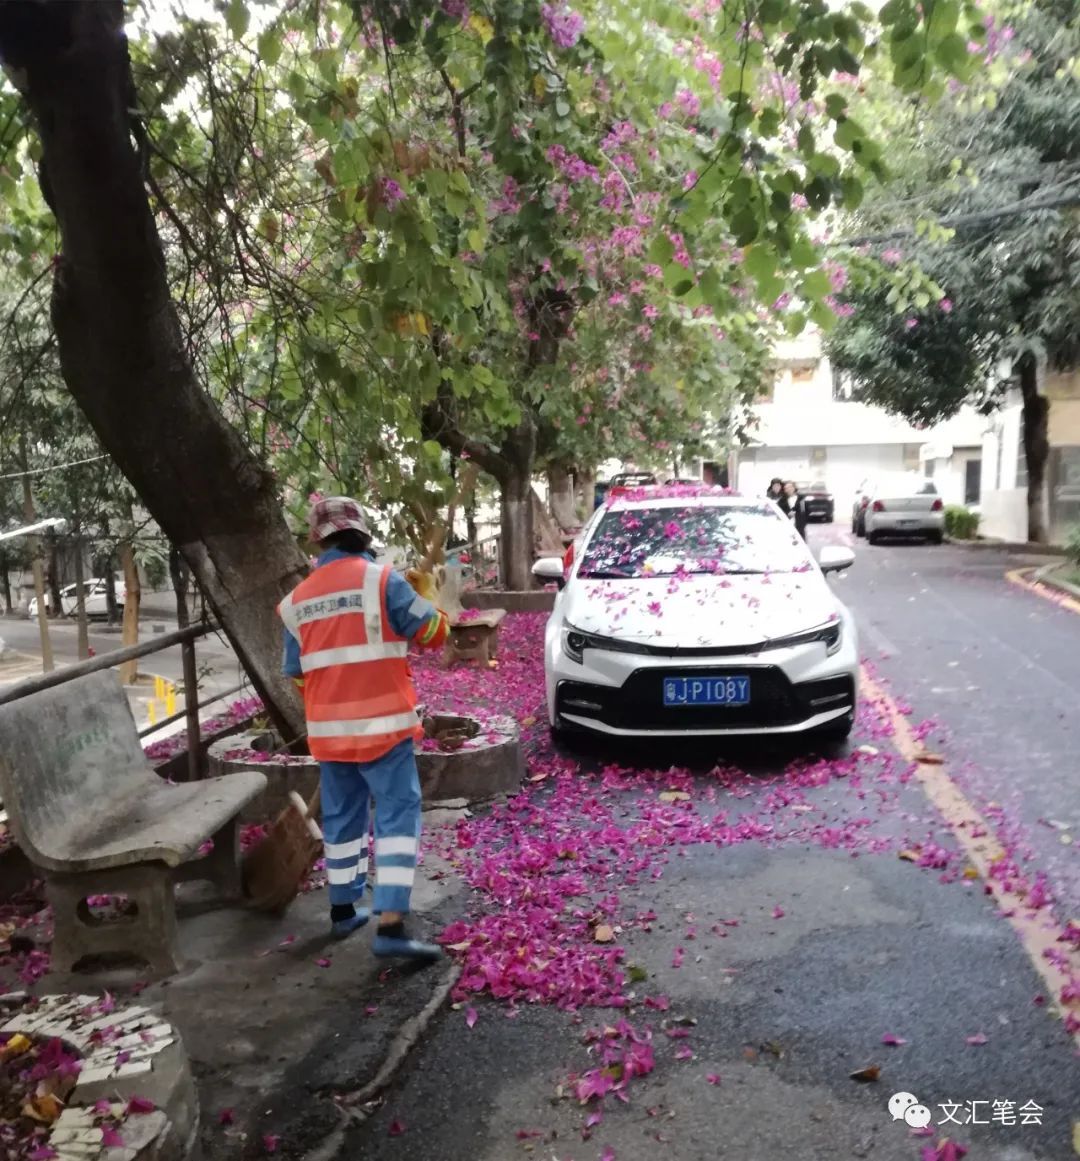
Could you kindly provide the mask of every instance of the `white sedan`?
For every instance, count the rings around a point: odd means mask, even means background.
[[[849,568],[855,556],[848,548],[823,547],[817,560],[773,503],[736,497],[711,488],[642,489],[618,497],[599,510],[581,536],[569,567],[556,557],[537,561],[534,575],[561,587],[546,632],[545,661],[548,713],[555,735],[585,731],[619,737],[685,737],[810,734],[838,739],[848,736],[854,723],[858,681],[858,647],[852,615],[834,594],[824,574]]]
[[[95,578],[84,582],[84,597],[86,615],[89,619],[108,616],[107,583],[105,578]],[[61,614],[68,617],[74,617],[77,613],[77,585],[73,583],[60,590]],[[126,587],[122,578],[116,577],[115,590],[118,614],[122,614],[126,598]],[[36,596],[29,601],[28,615],[32,620],[38,616],[38,604]],[[47,609],[51,609],[51,595],[47,592],[45,598]]]

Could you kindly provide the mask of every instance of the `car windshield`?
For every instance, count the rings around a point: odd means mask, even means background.
[[[903,473],[885,477],[880,481],[875,489],[877,494],[900,496],[937,495],[937,489],[932,480],[914,473]]]
[[[778,515],[771,506],[696,505],[612,509],[605,514],[585,549],[578,574],[582,578],[632,578],[710,573],[731,574],[804,572],[813,567],[809,552],[789,521]]]

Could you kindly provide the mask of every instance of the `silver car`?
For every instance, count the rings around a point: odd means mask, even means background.
[[[860,491],[859,506],[853,522],[858,534],[865,535],[870,544],[874,544],[886,536],[918,536],[936,544],[943,543],[945,527],[944,504],[932,480],[913,473],[899,473],[882,477]]]

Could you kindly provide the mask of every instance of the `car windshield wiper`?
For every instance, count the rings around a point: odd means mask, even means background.
[[[583,570],[578,573],[579,578],[586,579],[632,579],[635,574],[624,571],[618,571],[611,569]]]

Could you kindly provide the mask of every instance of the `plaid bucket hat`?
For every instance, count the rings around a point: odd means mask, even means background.
[[[310,509],[308,520],[312,542],[320,542],[336,532],[353,530],[370,535],[370,529],[361,505],[355,500],[345,497],[323,497],[316,501]]]

